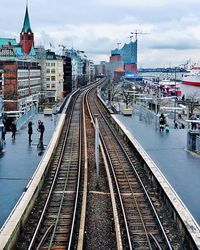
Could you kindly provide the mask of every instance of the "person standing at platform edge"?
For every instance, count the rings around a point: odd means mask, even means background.
[[[11,125],[12,139],[16,140],[15,139],[17,129],[16,128],[16,124],[14,120]]]
[[[39,120],[38,123],[38,129],[37,129],[39,133],[39,139],[38,148],[42,148],[43,150],[43,136],[45,129],[45,128],[42,121]]]
[[[45,129],[44,124],[43,126],[43,122],[41,122],[39,126],[40,136],[40,141],[43,142],[43,136]]]
[[[33,131],[32,127],[32,123],[31,120],[28,124],[28,131],[29,139],[29,143],[32,142],[31,135],[32,137]]]
[[[162,113],[159,118],[160,130],[160,132],[163,132],[164,130],[165,125],[166,121],[164,114]]]

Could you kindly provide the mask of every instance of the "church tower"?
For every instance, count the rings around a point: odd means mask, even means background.
[[[28,10],[28,6],[26,4],[26,11],[25,15],[24,22],[22,30],[20,34],[20,44],[22,45],[22,49],[24,53],[25,54],[29,54],[31,50],[32,46],[34,46],[34,35],[31,29],[29,18]]]

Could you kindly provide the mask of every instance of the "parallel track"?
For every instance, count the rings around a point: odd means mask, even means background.
[[[94,89],[89,96],[89,104],[94,115],[98,114],[99,125],[101,133],[101,137],[106,151],[108,160],[110,164],[117,188],[124,220],[123,223],[126,226],[126,230],[128,242],[124,243],[130,249],[172,249],[171,245],[168,239],[154,207],[146,190],[145,187],[135,169],[129,157],[126,152],[106,118],[107,113],[102,114],[102,106],[100,109],[98,100],[94,98]]]
[[[54,246],[59,246],[59,249],[66,249],[66,245],[70,246],[73,232],[73,226],[74,218],[76,211],[76,206],[78,195],[79,186],[80,180],[81,150],[79,149],[81,146],[81,138],[80,115],[80,101],[77,99],[71,119],[70,125],[67,130],[65,135],[64,140],[58,162],[55,166],[56,170],[45,207],[41,218],[36,231],[29,247],[30,250],[35,242],[39,242],[38,249],[53,249]],[[40,239],[42,235],[46,235],[45,238]]]
[[[64,126],[63,131],[52,162],[49,168],[49,172],[47,177],[39,199],[40,207],[35,211],[36,215],[32,222],[30,220],[21,241],[23,242],[18,242],[17,249],[70,249],[72,243],[72,239],[78,199],[79,191],[81,168],[82,129],[81,124],[82,116],[81,111],[82,97],[80,95],[70,108],[71,112],[67,116],[67,120]],[[33,228],[34,230],[34,234],[32,234]]]

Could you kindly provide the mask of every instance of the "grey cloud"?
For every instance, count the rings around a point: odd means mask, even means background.
[[[32,30],[35,32],[35,37],[38,42],[46,44],[50,42],[55,44],[62,43],[79,48],[93,55],[103,55],[107,53],[109,58],[111,48],[112,49],[117,38],[123,35],[123,31],[119,30],[119,25],[138,27],[144,32],[149,32],[152,34],[139,40],[139,48],[153,50],[154,49],[161,50],[173,49],[179,51],[183,50],[200,49],[200,34],[198,26],[200,23],[200,17],[199,13],[200,5],[200,1],[196,0],[170,0],[164,1],[142,0],[138,1],[130,0],[128,5],[124,4],[128,1],[117,0],[119,2],[108,0],[104,1],[98,0],[59,0],[55,1],[51,0],[29,0],[29,12]],[[9,36],[19,38],[19,34],[22,28],[25,11],[25,1],[7,0],[1,0],[0,32],[0,36]],[[101,34],[95,34],[95,25],[104,24],[114,24],[116,32],[113,36],[113,30],[105,35],[102,28]],[[82,37],[81,30],[85,28],[84,24],[91,24],[91,29]],[[70,37],[69,32],[65,34],[70,25],[76,29]],[[53,36],[58,30],[60,34],[64,33],[62,37]],[[144,29],[148,26],[148,30]]]

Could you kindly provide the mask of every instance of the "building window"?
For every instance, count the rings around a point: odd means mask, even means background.
[[[46,77],[46,81],[50,81],[50,77]]]
[[[55,84],[51,84],[51,88],[55,88]]]
[[[55,74],[55,69],[51,69],[51,73],[54,74]]]
[[[51,63],[51,66],[54,67],[55,67],[55,63]]]
[[[46,69],[46,73],[50,73],[50,69]]]
[[[55,76],[51,76],[51,81],[55,81],[55,79],[56,81]]]
[[[46,84],[46,88],[50,88],[50,84]]]
[[[50,63],[45,63],[47,64],[45,65],[49,67],[50,65]]]

